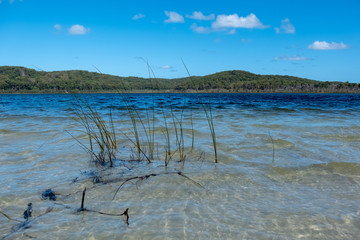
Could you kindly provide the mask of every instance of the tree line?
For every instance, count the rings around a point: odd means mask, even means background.
[[[230,71],[225,71],[209,75],[171,79],[155,78],[157,79],[134,77],[122,77],[94,72],[82,71],[78,70],[45,72],[22,67],[8,66],[0,66],[0,93],[56,93],[79,92],[85,93],[89,92],[115,92],[120,91],[137,92],[148,92],[152,91],[171,92],[193,92],[196,90],[200,92],[246,92],[250,93],[255,92],[286,92],[293,93],[297,92],[314,93],[360,93],[360,84],[345,82],[325,82],[312,80],[290,76],[276,75],[260,75],[238,70]]]

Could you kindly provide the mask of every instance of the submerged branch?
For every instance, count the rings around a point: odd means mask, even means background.
[[[201,184],[193,180],[189,177],[183,174],[183,173],[179,171],[177,172],[168,172],[156,174],[155,173],[151,174],[147,174],[147,175],[131,177],[122,182],[120,186],[119,186],[115,192],[114,196],[113,196],[112,200],[114,200],[117,194],[120,190],[122,186],[128,182],[132,181],[137,179],[136,184],[140,181],[142,181],[150,178],[151,177],[159,176],[162,175],[175,174],[180,176],[183,177],[199,187],[204,188]]]
[[[113,216],[124,216],[125,218],[125,222],[128,226],[129,224],[129,216],[128,212],[129,208],[127,208],[123,213],[119,214],[106,213],[104,212],[94,210],[86,209],[83,211],[97,213],[102,215]]]
[[[82,194],[81,207],[78,211],[84,212],[88,212],[97,213],[102,215],[113,216],[125,216],[125,222],[128,226],[129,224],[129,217],[128,212],[129,208],[126,209],[123,213],[119,214],[107,213],[100,211],[95,210],[87,209],[84,207],[84,203],[86,191],[86,187],[85,187]]]
[[[0,211],[0,215],[1,214],[9,220],[11,221],[22,222],[22,221],[17,220],[10,217],[6,214],[4,212]]]

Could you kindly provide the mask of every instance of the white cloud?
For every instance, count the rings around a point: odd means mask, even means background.
[[[134,15],[132,19],[135,20],[137,20],[145,17],[146,16],[140,13],[138,14],[135,15],[135,17]]]
[[[227,33],[231,35],[236,34],[236,30],[234,29],[231,30]]]
[[[59,24],[55,24],[54,26],[54,30],[55,29],[59,31],[63,30],[62,29],[62,26]]]
[[[267,28],[268,26],[263,25],[260,21],[256,16],[256,15],[252,13],[245,17],[240,17],[236,14],[228,15],[218,15],[215,22],[213,22],[212,26],[214,29],[229,28],[246,28],[250,29],[254,28],[258,28],[262,29],[263,28]]]
[[[163,22],[168,23],[183,23],[184,21],[184,17],[181,15],[175,12],[171,11],[165,11],[166,16],[170,17]]]
[[[307,61],[312,59],[305,57],[297,55],[291,56],[286,56],[282,55],[282,56],[275,57],[274,60],[277,61],[283,60],[286,61]]]
[[[309,45],[308,48],[314,50],[341,50],[349,48],[349,46],[348,46],[342,42],[338,43],[334,42],[329,43],[325,41],[315,41],[315,42]]]
[[[213,14],[211,14],[207,16],[205,16],[202,12],[198,11],[195,11],[191,14],[193,15],[186,15],[187,19],[188,18],[199,20],[211,20],[215,19],[215,15]]]
[[[194,32],[199,33],[209,33],[210,31],[210,29],[206,27],[200,26],[199,26],[195,23],[190,26],[190,27]]]
[[[161,69],[163,69],[167,70],[168,69],[172,69],[172,66],[166,65],[162,66]]]
[[[76,24],[76,25],[71,26],[71,28],[69,30],[69,34],[74,35],[83,35],[89,32],[90,30],[89,28],[85,28],[84,26]]]
[[[276,34],[277,33],[286,33],[291,34],[295,33],[295,27],[291,23],[289,19],[290,18],[287,18],[281,21],[281,25],[280,28],[275,27]]]

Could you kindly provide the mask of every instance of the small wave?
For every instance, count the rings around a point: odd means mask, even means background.
[[[281,167],[273,167],[273,169],[276,174],[285,176],[286,175],[300,176],[304,176],[305,174],[312,173],[316,174],[320,172],[330,173],[335,174],[347,176],[358,177],[360,177],[360,164],[351,162],[333,162],[329,163],[313,164],[308,166],[302,167],[287,168]]]
[[[333,173],[337,173],[347,175],[351,175],[360,176],[360,164],[356,163],[344,162],[330,162],[332,163],[314,165],[316,166],[314,167],[319,167],[319,168]]]
[[[13,134],[17,132],[17,131],[6,129],[0,129],[0,134]]]
[[[295,144],[291,142],[284,139],[275,139],[274,137],[273,142],[274,140],[274,145],[275,149],[284,149],[291,148],[295,146]],[[271,140],[269,136],[270,135],[264,134],[258,134],[248,133],[244,136],[247,138],[258,139],[260,139],[265,142],[270,142],[271,144]]]
[[[307,108],[301,108],[301,110],[310,111],[323,111],[323,109],[310,107],[305,107]]]
[[[262,124],[252,124],[253,127],[260,128],[275,129],[288,129],[288,127],[283,125],[277,124],[272,124],[268,125]]]
[[[291,108],[285,108],[279,107],[275,107],[271,110],[273,110],[281,112],[295,112],[297,111]]]
[[[324,134],[326,135],[321,135],[319,136],[326,140],[336,140],[344,142],[359,142],[360,140],[360,135],[356,134]]]

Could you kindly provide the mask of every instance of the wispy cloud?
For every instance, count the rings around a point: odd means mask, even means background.
[[[163,65],[165,66],[161,66],[160,68],[166,70],[174,68],[173,67],[169,65]]]
[[[199,26],[195,23],[190,26],[190,27],[194,32],[203,34],[210,33],[210,28],[201,26]]]
[[[52,27],[55,27],[53,28],[59,31],[63,30],[62,29],[62,26],[60,24],[56,24]]]
[[[165,13],[168,18],[163,22],[168,23],[184,23],[184,17],[176,12],[172,11],[165,11]]]
[[[340,50],[347,49],[350,47],[342,42],[338,43],[334,42],[329,43],[325,41],[315,41],[315,42],[309,45],[308,48],[308,49],[317,50]]]
[[[137,20],[145,17],[145,15],[140,13],[138,14],[137,14],[131,18],[133,19],[131,20]]]
[[[76,24],[71,26],[68,32],[70,33],[68,34],[75,35],[83,35],[91,31],[90,30],[90,29],[78,24]]]
[[[215,22],[212,23],[212,27],[215,29],[232,28],[246,28],[250,29],[255,28],[261,29],[269,27],[267,26],[266,26],[262,23],[260,21],[256,16],[256,15],[252,13],[245,17],[239,17],[238,14],[226,15],[218,15]]]
[[[11,4],[14,3],[15,0],[9,0],[10,5]],[[0,4],[2,4],[2,2],[4,1],[0,0]],[[19,2],[23,2],[23,0],[19,0]]]
[[[306,61],[311,60],[313,59],[297,55],[292,56],[288,56],[283,55],[276,57],[273,59],[276,61],[282,61],[280,60],[287,61]]]
[[[277,34],[284,33],[289,34],[293,34],[295,33],[295,29],[294,25],[290,22],[289,18],[287,18],[281,21],[281,25],[280,28],[276,27],[274,28]]]
[[[202,12],[198,11],[195,11],[191,14],[193,15],[186,15],[187,19],[188,18],[199,20],[211,20],[215,19],[215,15],[213,14],[211,14],[207,16],[205,16]]]

